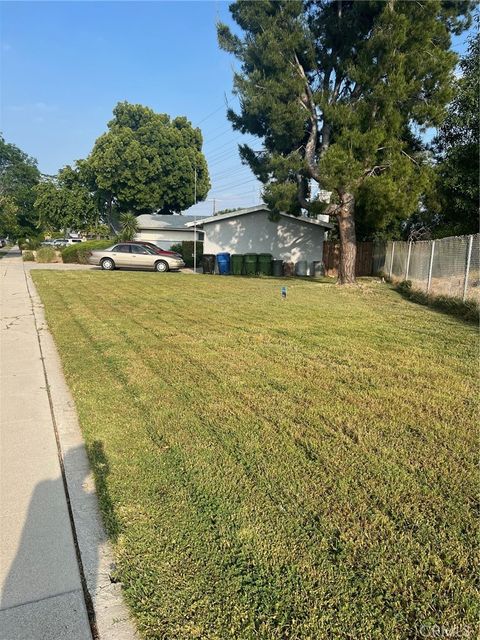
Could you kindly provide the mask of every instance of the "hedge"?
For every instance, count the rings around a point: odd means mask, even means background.
[[[170,250],[175,251],[182,255],[184,261],[186,266],[192,268],[194,263],[193,256],[194,245],[193,241],[183,241],[183,242],[171,245]],[[203,242],[197,241],[197,267],[201,265],[203,253]]]
[[[61,255],[64,263],[73,263],[88,264],[88,254],[92,251],[105,249],[111,246],[115,243],[115,239],[105,239],[103,240],[95,240],[78,243],[69,246],[63,249]]]
[[[36,252],[36,261],[40,263],[49,263],[54,262],[57,258],[57,253],[53,247],[45,246],[40,248]]]
[[[38,249],[40,247],[43,240],[43,235],[32,238],[27,239],[23,238],[19,238],[17,241],[18,246],[20,250],[30,250],[30,251]]]

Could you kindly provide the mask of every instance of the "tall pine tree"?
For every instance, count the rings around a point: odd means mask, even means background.
[[[432,206],[430,213],[434,213],[437,224],[436,234],[447,235],[457,235],[477,232],[479,221],[479,160],[480,110],[480,33],[470,39],[467,52],[460,62],[460,74],[455,83],[455,96],[449,107],[447,117],[434,141],[434,148],[437,153],[436,181],[437,211]]]
[[[366,1],[340,0],[237,0],[230,7],[233,18],[244,33],[241,38],[223,24],[218,25],[219,46],[237,57],[242,66],[234,78],[234,88],[240,99],[240,113],[229,110],[228,116],[236,129],[262,138],[263,149],[257,153],[244,144],[240,148],[241,157],[265,185],[264,198],[274,212],[282,210],[298,215],[304,208],[313,215],[325,209],[311,188],[312,184],[333,192],[328,212],[337,218],[341,248],[339,283],[352,283],[355,279],[356,235],[355,229],[356,201],[362,201],[362,209],[378,227],[385,226],[392,218],[412,213],[430,173],[424,165],[420,133],[423,128],[440,125],[445,116],[445,107],[450,99],[456,56],[450,49],[450,35],[459,33],[470,24],[471,0]]]

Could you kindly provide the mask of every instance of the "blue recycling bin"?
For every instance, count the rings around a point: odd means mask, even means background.
[[[230,253],[224,252],[217,254],[217,258],[218,270],[220,275],[226,275],[230,274]]]

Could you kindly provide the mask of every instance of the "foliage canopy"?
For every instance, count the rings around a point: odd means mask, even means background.
[[[240,149],[242,158],[265,185],[264,200],[275,211],[282,210],[299,215],[303,207],[313,215],[325,209],[311,185],[333,192],[329,213],[337,216],[342,246],[341,281],[354,280],[355,222],[361,214],[372,228],[384,228],[397,216],[405,217],[415,209],[432,172],[426,165],[419,133],[425,127],[440,126],[445,116],[445,106],[451,98],[456,54],[450,50],[450,33],[460,33],[469,23],[473,3],[468,0],[455,2],[436,0],[413,2],[388,1],[262,0],[254,3],[238,0],[229,7],[234,19],[243,32],[243,37],[236,35],[223,23],[218,26],[219,46],[235,55],[242,65],[234,77],[234,88],[240,99],[240,113],[229,110],[228,115],[235,129],[258,136],[263,142],[263,150],[257,153],[245,144]]]
[[[0,135],[0,236],[8,236],[14,240],[23,236],[30,236],[38,234],[38,221],[34,207],[35,196],[32,188],[38,183],[40,176],[36,160],[32,158],[13,144],[6,142],[4,138]]]
[[[94,176],[97,187],[104,192],[120,211],[131,211],[137,214],[157,212],[165,214],[179,212],[195,204],[195,181],[197,201],[204,200],[210,187],[207,164],[201,150],[203,141],[200,130],[193,127],[185,117],[170,118],[167,114],[158,114],[148,107],[121,102],[113,110],[113,118],[108,124],[108,131],[97,139],[87,162]]]
[[[434,223],[437,228],[436,235],[458,235],[477,232],[479,219],[479,138],[480,128],[479,124],[480,102],[480,33],[470,40],[467,53],[460,62],[461,76],[455,80],[455,96],[449,107],[447,117],[434,141],[434,147],[438,161],[436,172],[436,188],[433,193],[436,200],[429,199],[430,213],[435,215]]]
[[[98,203],[95,193],[91,191],[85,183],[81,171],[77,168],[67,166],[60,170],[56,179],[40,182],[35,188],[35,208],[38,212],[39,222],[46,229],[50,231],[70,228],[79,231],[88,231],[98,226],[101,220],[101,213],[98,207]]]

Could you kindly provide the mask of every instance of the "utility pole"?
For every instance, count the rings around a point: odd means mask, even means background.
[[[214,197],[213,202],[213,214],[215,217],[216,209],[216,200]]]
[[[196,212],[194,218],[194,249],[193,253],[194,273],[195,275],[197,271],[197,246],[196,248],[197,239]],[[194,204],[197,205],[197,171],[195,165],[194,176]]]

